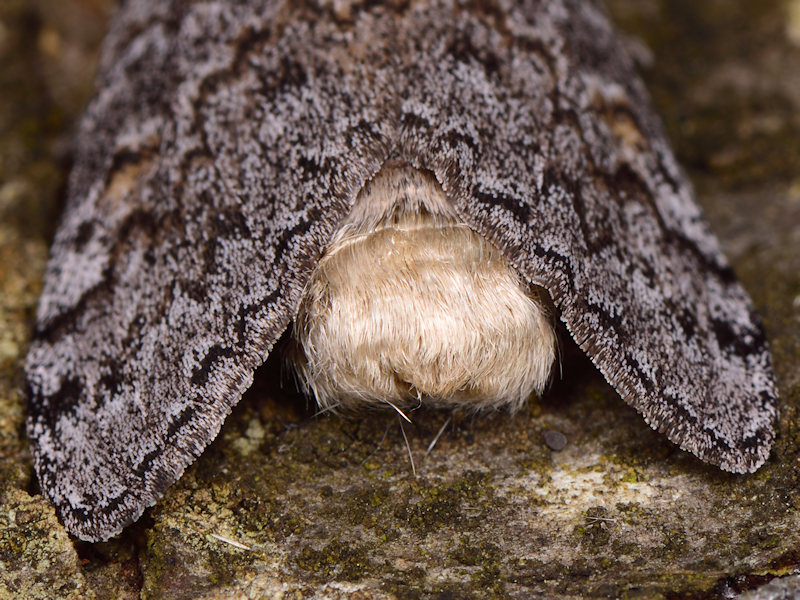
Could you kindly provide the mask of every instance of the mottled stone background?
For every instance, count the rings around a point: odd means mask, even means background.
[[[0,5],[0,597],[5,598],[511,598],[727,598],[794,570],[800,562],[800,422],[800,0],[612,0],[610,10],[628,39],[672,139],[714,227],[763,316],[772,345],[782,393],[779,437],[770,461],[752,477],[725,474],[680,451],[649,429],[571,346],[565,348],[563,381],[521,415],[474,419],[419,412],[406,430],[417,473],[413,473],[397,417],[380,413],[362,419],[314,418],[297,395],[279,390],[279,367],[269,365],[206,453],[141,521],[112,542],[91,545],[70,539],[37,489],[24,432],[21,370],[50,239],[54,231],[69,162],[70,129],[91,91],[96,52],[113,4],[110,0],[1,0]],[[548,430],[564,434],[567,447],[555,452],[544,441]],[[425,451],[443,425],[444,432],[430,452]]]

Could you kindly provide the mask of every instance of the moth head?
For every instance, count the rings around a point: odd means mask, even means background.
[[[527,284],[496,247],[461,222],[434,176],[403,163],[390,162],[362,189],[352,209],[324,253],[307,286],[295,320],[293,342],[289,356],[299,376],[302,389],[324,409],[351,409],[378,404],[410,409],[422,403],[439,407],[481,410],[502,408],[518,409],[533,394],[541,394],[548,383],[556,355],[556,338],[546,292]]]

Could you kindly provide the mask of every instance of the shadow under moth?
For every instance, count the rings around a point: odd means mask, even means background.
[[[106,540],[137,519],[211,442],[284,331],[294,327],[293,359],[305,390],[327,408],[369,405],[514,408],[543,390],[555,359],[553,320],[558,317],[612,386],[651,426],[700,459],[734,472],[754,472],[767,458],[772,442],[777,395],[767,345],[751,302],[729,268],[673,156],[641,83],[600,5],[590,0],[398,1],[393,2],[248,0],[243,2],[127,1],[113,22],[102,53],[98,90],[80,126],[65,211],[54,241],[26,366],[29,438],[41,487],[71,533],[87,541]]]

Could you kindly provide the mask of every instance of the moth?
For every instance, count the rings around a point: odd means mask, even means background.
[[[615,389],[653,428],[701,459],[735,473],[753,472],[766,460],[773,440],[777,393],[765,337],[751,302],[725,260],[674,158],[640,81],[598,2],[571,0],[464,2],[449,0],[375,2],[250,0],[237,2],[127,1],[113,21],[102,55],[97,93],[81,123],[64,214],[53,244],[26,368],[29,436],[40,485],[71,533],[86,541],[106,540],[139,517],[209,444],[284,330],[295,328],[294,359],[305,388],[327,407],[430,404],[479,410],[518,406],[547,382],[554,355],[553,319],[558,318]]]

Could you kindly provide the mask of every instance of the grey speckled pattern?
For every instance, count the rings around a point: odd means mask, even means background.
[[[107,539],[140,516],[208,445],[292,317],[317,258],[363,184],[390,157],[433,172],[465,222],[494,243],[529,281],[549,290],[570,332],[624,399],[642,413],[650,425],[702,459],[734,472],[754,471],[766,459],[772,442],[776,392],[767,346],[749,299],[728,268],[668,147],[642,87],[600,7],[590,2],[558,0],[546,2],[397,2],[384,5],[337,2],[129,2],[116,19],[105,46],[97,94],[83,121],[66,211],[55,239],[26,370],[29,398],[28,428],[40,482],[70,531],[85,540]]]

